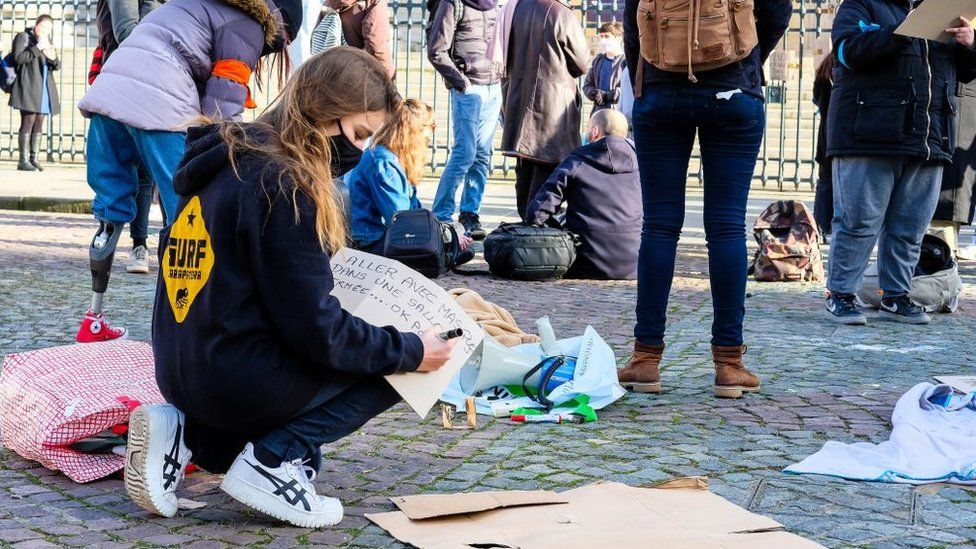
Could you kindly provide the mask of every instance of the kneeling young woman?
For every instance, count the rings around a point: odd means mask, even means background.
[[[346,229],[333,178],[358,160],[355,153],[398,105],[400,98],[381,65],[363,51],[336,47],[305,62],[290,79],[277,103],[253,123],[225,123],[190,129],[187,151],[174,182],[181,197],[175,220],[161,236],[160,270],[153,324],[153,345],[158,386],[169,404],[139,407],[132,413],[125,479],[127,492],[141,507],[167,517],[177,513],[176,490],[189,459],[210,473],[225,474],[221,488],[236,500],[263,513],[298,526],[317,527],[339,523],[343,510],[339,500],[317,495],[312,481],[322,462],[320,446],[350,434],[401,399],[381,376],[397,372],[435,371],[445,363],[453,346],[430,332],[421,337],[371,325],[341,309],[331,292],[333,285],[328,255],[346,244]]]

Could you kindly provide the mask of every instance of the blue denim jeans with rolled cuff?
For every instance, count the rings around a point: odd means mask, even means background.
[[[686,184],[689,162],[696,136],[699,142],[703,177],[704,209],[703,214],[708,254],[709,278],[714,316],[711,344],[723,346],[741,345],[747,270],[745,219],[749,191],[765,126],[765,112],[762,98],[741,92],[733,93],[727,99],[716,95],[730,90],[700,86],[659,87],[644,90],[643,96],[635,100],[633,112],[634,132],[642,188],[644,219],[639,253],[635,337],[640,342],[653,345],[663,343],[669,297],[673,280],[678,239],[684,222]]]
[[[456,206],[455,197],[458,186],[463,185],[459,212],[479,214],[482,200],[490,168],[494,137],[498,122],[502,99],[500,84],[485,85],[471,85],[463,92],[450,89],[454,143],[447,163],[442,174],[435,197],[432,210],[439,220],[449,223],[453,218]]]

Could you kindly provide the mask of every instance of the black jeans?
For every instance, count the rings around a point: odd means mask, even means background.
[[[712,344],[723,346],[741,345],[747,270],[745,222],[748,196],[765,124],[763,99],[744,93],[733,93],[729,99],[718,98],[715,94],[729,90],[706,87],[651,88],[635,101],[633,114],[637,156],[641,179],[644,211],[643,228],[639,253],[635,338],[642,343],[653,345],[663,343],[668,301],[674,273],[677,243],[684,221],[687,172],[696,134],[700,144],[704,194],[703,214],[708,254],[709,276],[713,307]]]
[[[536,194],[555,170],[558,165],[520,158],[515,167],[516,177],[516,201],[517,211],[521,219],[525,220],[527,207]]]
[[[278,426],[261,433],[250,434],[211,427],[187,417],[184,437],[186,445],[193,453],[192,462],[212,473],[221,474],[225,473],[248,441],[282,462],[298,459],[307,460],[317,471],[321,466],[321,446],[344,437],[356,431],[372,418],[387,410],[400,401],[402,397],[380,376],[362,378],[337,395],[322,402],[314,399],[302,413]],[[243,432],[248,426],[241,426]]]

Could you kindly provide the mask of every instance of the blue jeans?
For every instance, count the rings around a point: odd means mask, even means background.
[[[455,211],[455,194],[459,184],[464,183],[460,207],[460,212],[478,214],[487,181],[493,147],[493,140],[498,121],[501,104],[501,84],[471,85],[464,93],[450,89],[454,135],[454,145],[438,186],[432,210],[438,219],[445,222],[451,222]]]
[[[833,158],[833,185],[834,217],[829,259],[828,290],[842,294],[855,294],[860,287],[862,276],[876,242],[878,247],[879,284],[886,297],[908,295],[914,269],[918,261],[922,239],[936,209],[942,178],[943,164],[927,163],[918,158],[854,156]]]
[[[178,197],[173,186],[173,179],[177,166],[185,153],[185,135],[181,132],[141,130],[96,113],[91,119],[86,147],[87,179],[96,196],[93,202],[93,212],[96,219],[117,223],[130,223],[137,214],[136,197],[139,186],[137,168],[142,164],[158,187],[167,225],[176,216]]]
[[[677,243],[684,221],[686,180],[690,157],[697,132],[701,151],[704,193],[704,221],[709,261],[709,277],[713,305],[712,344],[724,346],[741,345],[747,266],[745,223],[748,195],[765,124],[763,102],[760,98],[737,92],[728,100],[716,98],[715,93],[727,90],[703,87],[679,87],[648,90],[635,101],[633,113],[634,129],[644,208],[643,228],[639,254],[635,338],[645,344],[662,344],[664,335],[668,300],[674,273]]]

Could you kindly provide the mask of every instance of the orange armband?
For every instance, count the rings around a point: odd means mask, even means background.
[[[249,85],[249,81],[252,74],[252,70],[247,64],[242,61],[234,59],[223,59],[215,62],[212,69],[212,76],[222,77],[237,83],[245,87],[247,93],[244,106],[250,109],[256,108],[258,106],[253,99]]]

